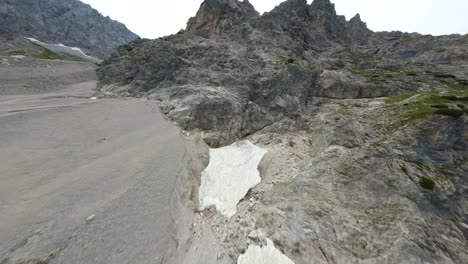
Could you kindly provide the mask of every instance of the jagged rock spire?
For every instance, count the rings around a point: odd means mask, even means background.
[[[252,18],[259,17],[258,13],[248,0],[242,2],[235,0],[205,0],[201,5],[197,15],[188,21],[186,31],[203,37],[209,38],[214,37],[235,26],[247,21]]]
[[[360,43],[358,44],[365,42],[369,36],[373,33],[372,31],[368,29],[367,24],[361,20],[360,14],[356,14],[352,19],[350,19],[346,26],[347,38],[351,41],[355,43]]]
[[[346,35],[345,30],[346,20],[344,16],[339,16],[336,14],[335,5],[328,0],[314,0],[310,6],[310,14],[312,23],[315,29],[321,32],[326,34],[334,39],[342,39]]]

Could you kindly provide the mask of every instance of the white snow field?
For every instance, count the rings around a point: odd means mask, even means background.
[[[246,195],[249,190],[257,185],[261,180],[257,167],[267,151],[255,145],[248,141],[242,141],[223,148],[209,150],[210,160],[208,167],[203,171],[201,179],[201,185],[199,191],[199,200],[201,209],[205,209],[213,205],[224,217],[231,218],[236,212],[238,202]]]
[[[282,254],[279,250],[275,248],[274,244],[271,240],[267,239],[267,246],[262,248],[258,246],[254,245],[249,246],[248,250],[243,254],[238,257],[237,264],[294,264],[294,262],[286,256]]]
[[[39,40],[33,38],[29,38],[28,37],[24,38],[26,39],[37,44],[50,50],[54,52],[63,53],[75,56],[86,60],[95,63],[99,63],[103,61],[99,59],[91,56],[89,56],[83,52],[80,48],[74,47],[69,47],[62,44],[61,43],[57,44],[51,44],[39,41]]]

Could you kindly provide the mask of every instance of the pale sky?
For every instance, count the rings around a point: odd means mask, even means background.
[[[348,20],[353,17],[356,13],[360,13],[362,19],[372,31],[387,31],[398,30],[406,32],[416,32],[437,35],[456,33],[463,34],[468,34],[468,0],[332,0],[339,15],[345,15]],[[154,38],[177,33],[180,29],[185,28],[187,20],[195,15],[203,0],[81,0],[92,6],[103,14],[123,23],[132,31],[144,38]],[[249,0],[260,13],[271,10],[284,0]]]

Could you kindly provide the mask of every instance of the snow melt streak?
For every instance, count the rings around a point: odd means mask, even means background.
[[[257,167],[263,157],[268,151],[254,145],[248,141],[244,141],[225,147],[217,149],[210,149],[210,161],[208,167],[203,171],[201,179],[201,185],[199,191],[199,200],[201,209],[205,209],[213,205],[224,216],[228,218],[232,217],[236,212],[236,208],[239,201],[246,195],[249,190],[257,185],[261,180]]]

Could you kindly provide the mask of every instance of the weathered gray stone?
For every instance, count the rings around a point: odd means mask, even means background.
[[[210,211],[203,217],[216,229],[215,236],[226,250],[221,255],[233,261],[252,243],[261,243],[253,235],[252,230],[262,230],[280,250],[297,263],[468,263],[468,218],[467,129],[466,104],[468,77],[467,59],[468,35],[434,36],[396,32],[371,32],[358,15],[349,21],[337,15],[329,0],[316,0],[309,6],[305,0],[289,0],[261,16],[244,16],[252,11],[247,3],[223,0],[205,2],[184,33],[150,41],[137,41],[119,48],[119,52],[103,63],[98,72],[102,93],[109,96],[127,95],[158,100],[164,113],[186,130],[199,130],[205,142],[213,147],[224,146],[245,137],[269,151],[259,166],[262,180],[239,204],[233,221],[226,222]],[[405,94],[411,94],[385,101],[384,97]],[[421,181],[434,181],[434,188]],[[434,109],[447,108],[437,115]]]

